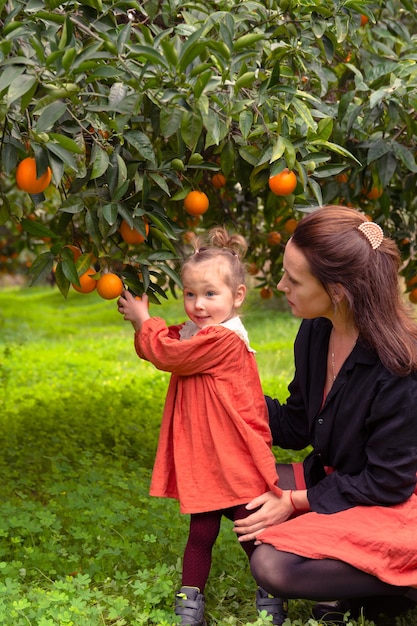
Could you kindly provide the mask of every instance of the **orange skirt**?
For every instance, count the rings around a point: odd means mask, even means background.
[[[329,515],[309,512],[293,518],[279,525],[269,527],[258,535],[258,539],[263,543],[271,544],[277,549],[313,559],[322,559],[329,558],[343,561],[392,585],[417,587],[417,495],[413,494],[406,502],[391,507],[375,506],[359,506]]]

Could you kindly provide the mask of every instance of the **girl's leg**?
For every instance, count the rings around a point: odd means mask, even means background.
[[[221,510],[211,512],[191,515],[189,535],[183,558],[182,585],[189,587],[198,587],[201,593],[203,593],[210,571],[212,559],[212,549],[219,533],[222,514]]]
[[[276,550],[273,546],[266,544],[258,546],[252,557],[251,562],[252,574],[259,585],[275,596],[320,600],[331,598],[345,599],[384,595],[398,595],[404,592],[409,588],[393,586],[383,582],[376,577],[359,570],[344,562],[331,559],[315,560]]]
[[[243,519],[247,517],[255,511],[251,510],[247,510],[245,505],[240,505],[228,510],[225,514],[230,520],[234,521],[238,519]],[[256,548],[254,541],[247,541],[239,543],[246,553],[249,559],[250,560],[254,551]]]

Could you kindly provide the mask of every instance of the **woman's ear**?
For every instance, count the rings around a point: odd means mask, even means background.
[[[332,301],[334,305],[339,305],[342,300],[346,294],[345,289],[341,283],[334,283],[329,286],[329,294]]]
[[[242,304],[245,298],[246,294],[246,287],[244,284],[240,284],[237,289],[235,294],[234,305],[236,309],[240,307]]]

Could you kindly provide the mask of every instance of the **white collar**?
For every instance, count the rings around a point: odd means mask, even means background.
[[[256,352],[250,347],[248,334],[239,316],[235,316],[218,325],[223,326],[236,333],[244,342],[249,352]],[[184,323],[179,332],[180,336],[180,340],[187,340],[194,336],[201,330],[195,323],[189,320]]]

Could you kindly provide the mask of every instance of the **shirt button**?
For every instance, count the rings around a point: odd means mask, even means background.
[[[324,421],[323,418],[319,418],[317,421],[319,425],[322,425]]]

